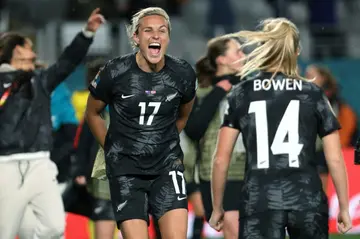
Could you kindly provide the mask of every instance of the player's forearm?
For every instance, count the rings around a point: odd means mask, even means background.
[[[222,160],[218,157],[215,157],[212,170],[211,188],[212,192],[212,201],[213,209],[216,210],[222,208],[223,202],[223,197],[225,189],[225,186],[228,170],[229,165],[224,162],[228,162],[230,160]]]
[[[348,189],[348,180],[347,173],[344,161],[342,160],[328,160],[327,164],[328,164],[330,174],[332,178],[337,194],[339,202],[340,209],[343,210],[347,210],[349,206]]]
[[[107,135],[107,129],[105,120],[99,115],[101,114],[93,113],[86,113],[86,119],[91,131],[98,142],[101,146],[103,148],[104,148],[106,133]]]

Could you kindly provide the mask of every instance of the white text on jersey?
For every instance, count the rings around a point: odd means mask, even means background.
[[[271,89],[276,90],[274,91],[281,90],[279,91],[285,90],[289,91],[293,90],[297,90],[301,91],[302,89],[302,80],[283,78],[285,79],[278,80],[262,79],[264,80],[257,79],[253,81],[253,89],[254,91],[258,91],[262,90],[267,91]]]

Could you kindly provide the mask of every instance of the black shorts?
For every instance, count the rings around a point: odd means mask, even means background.
[[[124,221],[132,219],[143,219],[149,223],[149,214],[153,215],[156,221],[158,220],[167,212],[174,209],[178,209],[182,208],[187,209],[186,183],[182,172],[178,171],[171,171],[159,176],[145,176],[131,175],[109,178],[111,199],[115,216],[118,226]]]
[[[101,199],[97,198],[93,198],[92,212],[90,218],[91,220],[97,222],[95,221],[110,220],[115,221],[115,219],[111,201],[109,200]]]
[[[243,181],[238,180],[240,181],[227,181],[226,183],[226,187],[224,195],[223,206],[224,210],[227,211],[238,211],[240,208],[241,191],[243,186]],[[205,214],[206,220],[209,220],[211,216],[213,208],[212,209],[211,189],[211,185],[209,181],[205,181],[201,180],[200,183],[200,187],[204,209],[205,209]]]
[[[240,222],[239,239],[285,239],[286,235],[285,230],[287,230],[290,237],[290,239],[328,239],[328,214],[323,212],[311,211],[292,211],[270,210],[264,212],[258,213],[248,216],[240,217]]]
[[[189,196],[196,192],[200,192],[200,188],[199,184],[195,182],[190,182],[192,183],[187,183],[186,185],[187,195]]]

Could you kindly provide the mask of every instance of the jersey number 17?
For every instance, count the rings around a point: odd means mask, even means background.
[[[303,147],[303,144],[299,144],[299,112],[300,102],[297,100],[291,100],[287,107],[278,127],[274,138],[270,148],[273,155],[287,154],[289,158],[289,167],[299,168],[299,161],[298,157]],[[248,113],[255,113],[256,140],[257,144],[257,168],[261,169],[265,169],[269,168],[269,145],[267,111],[266,101],[255,101],[250,103]],[[288,141],[285,142],[286,135],[288,135]]]
[[[146,109],[147,107],[152,108],[153,108],[153,111],[146,122],[146,125],[150,126],[152,124],[154,117],[158,112],[160,108],[161,104],[161,102],[149,102],[147,106],[146,103],[147,102],[140,102],[138,106],[140,107],[140,112],[139,123],[140,125],[144,125]]]

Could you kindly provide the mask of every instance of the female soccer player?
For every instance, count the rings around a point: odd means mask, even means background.
[[[182,161],[183,155],[179,142],[179,134],[185,126],[192,107],[196,89],[196,75],[190,64],[183,60],[165,55],[169,40],[171,28],[170,21],[167,13],[162,8],[146,8],[135,14],[128,29],[130,40],[137,52],[116,58],[108,62],[91,84],[86,114],[86,118],[94,135],[105,151],[106,171],[109,180],[111,197],[116,221],[122,233],[125,238],[148,238],[148,233],[147,229],[149,220],[148,213],[152,214],[159,223],[160,230],[163,238],[169,239],[186,238],[187,228],[187,206],[186,185],[183,174],[184,168]],[[107,105],[109,106],[110,120],[109,129],[105,128],[105,123],[100,114]]]
[[[340,208],[338,219],[339,230],[345,234],[351,227],[351,220],[349,215],[347,174],[342,155],[338,132],[340,126],[324,93],[319,87],[299,76],[297,72],[297,59],[300,51],[299,32],[296,26],[289,20],[282,18],[264,20],[260,31],[241,31],[233,35],[244,39],[248,44],[256,47],[246,58],[246,62],[239,73],[243,77],[259,71],[257,75],[234,87],[228,98],[228,105],[223,126],[220,131],[213,166],[212,180],[213,212],[209,224],[219,231],[223,225],[223,198],[225,183],[231,155],[240,132],[242,132],[245,146],[247,150],[245,180],[245,184],[241,192],[240,211],[241,218],[239,238],[244,239],[284,239],[286,227],[291,238],[302,239],[309,238],[328,239],[328,209],[327,198],[322,188],[321,181],[316,169],[315,141],[318,135],[322,138],[327,162],[338,195]]]

